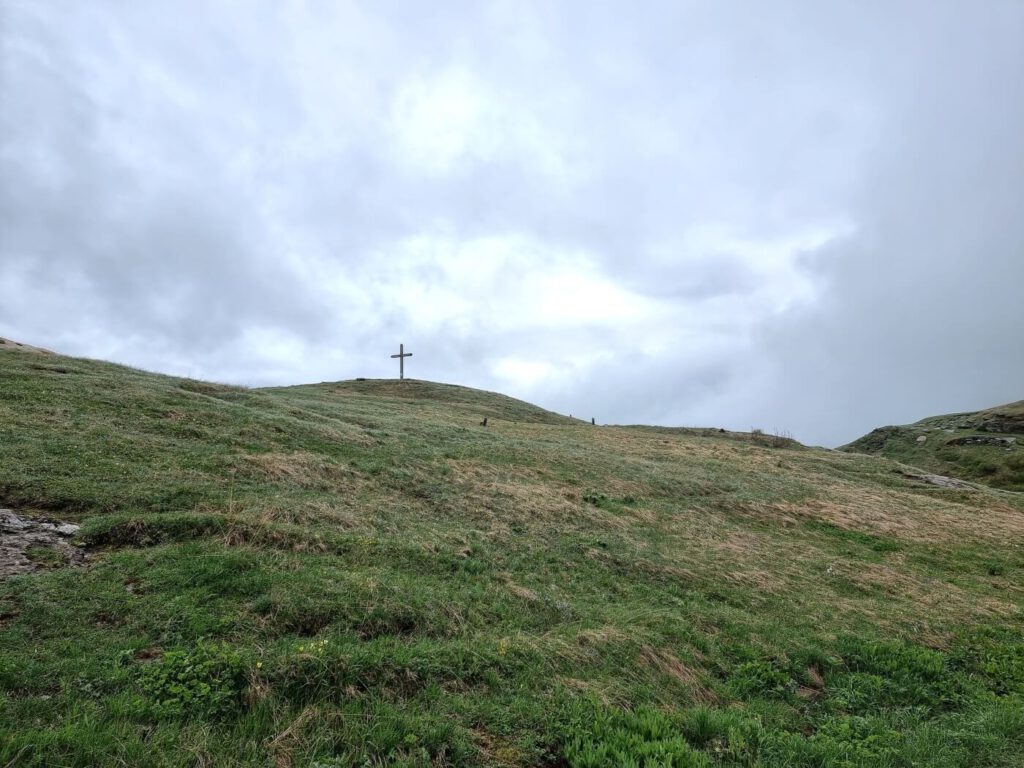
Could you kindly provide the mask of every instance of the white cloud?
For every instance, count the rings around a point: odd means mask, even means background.
[[[401,84],[396,94],[391,113],[391,130],[399,155],[399,162],[405,169],[433,175],[456,173],[481,163],[512,163],[556,181],[568,181],[572,169],[563,154],[562,137],[548,129],[532,111],[531,106],[462,67],[452,65],[433,75],[418,75]]]
[[[542,382],[551,381],[560,377],[561,372],[558,366],[551,362],[540,360],[533,360],[516,357],[505,357],[497,359],[492,367],[495,375],[514,391],[520,391],[532,389]]]

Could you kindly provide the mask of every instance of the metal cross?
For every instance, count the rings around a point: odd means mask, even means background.
[[[400,344],[400,353],[398,354],[391,355],[391,358],[398,358],[400,362],[400,379],[404,379],[404,358],[407,357],[412,356],[412,353],[404,353],[404,344]]]

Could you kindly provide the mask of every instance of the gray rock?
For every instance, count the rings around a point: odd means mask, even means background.
[[[47,531],[51,531],[64,536],[72,536],[80,530],[80,526],[68,523],[56,523],[42,522],[35,525],[40,530]]]
[[[973,488],[971,484],[950,477],[933,474],[923,474],[919,478],[928,483],[942,487],[953,488]]]
[[[64,565],[80,565],[85,562],[86,556],[84,551],[68,542],[67,538],[72,536],[80,530],[80,526],[68,523],[40,521],[22,517],[7,508],[0,511],[0,580],[10,577],[33,572],[39,570],[41,565],[29,556],[29,549],[41,547],[49,549],[57,553]]]
[[[991,435],[972,435],[955,438],[947,441],[946,445],[977,445],[984,446],[988,445],[1000,447],[1012,447],[1016,442],[1016,437],[1006,437]]]
[[[12,510],[6,509],[0,509],[0,532],[5,533],[17,533],[25,530],[31,527],[32,523],[14,514]]]
[[[976,490],[977,486],[968,482],[940,475],[928,473],[915,473],[902,470],[898,470],[898,473],[910,479],[945,488],[966,489]]]

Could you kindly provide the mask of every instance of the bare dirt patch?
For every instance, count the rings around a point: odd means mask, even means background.
[[[83,550],[68,541],[79,531],[78,525],[24,518],[7,509],[0,509],[0,580],[49,568],[83,564],[86,558]]]

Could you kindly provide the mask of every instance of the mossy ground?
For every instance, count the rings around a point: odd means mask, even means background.
[[[155,375],[107,364],[20,352],[0,352],[0,505],[80,523],[91,561],[86,568],[51,567],[0,584],[0,765],[263,766],[475,765],[949,766],[1024,765],[1023,502],[1018,494],[936,488],[907,479],[887,460],[802,447],[728,433],[594,427],[501,396],[422,382],[355,382],[253,391]]]

